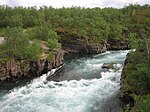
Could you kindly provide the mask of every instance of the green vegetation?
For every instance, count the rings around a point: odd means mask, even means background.
[[[32,38],[37,38],[43,40],[47,40],[47,39],[52,36],[56,36],[54,32],[65,32],[86,38],[90,38],[90,41],[93,41],[94,43],[98,43],[101,41],[106,40],[109,38],[122,39],[126,39],[127,36],[123,34],[128,30],[128,21],[132,21],[130,19],[130,17],[123,11],[128,8],[122,9],[108,8],[102,9],[98,8],[88,9],[77,7],[67,8],[55,9],[51,7],[45,7],[47,6],[42,7],[38,10],[34,7],[27,8],[19,7],[13,8],[6,6],[1,6],[0,9],[1,16],[0,19],[0,28],[13,27],[21,27],[29,31],[31,35],[29,36]],[[35,35],[31,34],[32,31],[35,32]],[[130,13],[134,10],[130,10],[132,11],[128,13]]]
[[[57,39],[48,39],[48,45],[47,46],[52,50],[56,48],[60,48],[61,47],[60,42],[59,44]]]
[[[49,55],[54,54],[50,52],[52,52],[56,49],[60,48],[61,46],[60,42],[59,44],[58,41],[59,37],[58,37],[57,33],[50,29],[46,26],[26,29],[25,30],[20,27],[7,27],[4,32],[5,32],[4,35],[5,39],[2,45],[0,45],[0,58],[4,58],[22,60],[36,60],[40,58],[45,58]],[[44,53],[47,53],[43,55],[45,56],[42,56],[44,51]]]
[[[132,112],[147,112],[150,105],[149,99],[150,93],[150,45],[150,6],[148,5],[141,6],[137,4],[135,5],[130,5],[121,9],[109,8],[100,9],[100,8],[87,9],[78,7],[66,8],[55,9],[51,7],[42,7],[38,10],[34,7],[25,8],[21,7],[17,7],[13,8],[6,6],[0,6],[0,36],[5,37],[5,41],[0,47],[0,56],[1,60],[12,58],[19,59],[28,59],[35,60],[41,57],[46,57],[49,59],[53,59],[55,49],[61,48],[61,44],[59,42],[59,36],[63,33],[65,38],[70,38],[65,36],[69,35],[76,37],[81,37],[86,40],[88,44],[88,41],[92,42],[96,44],[102,41],[106,41],[110,39],[121,40],[125,40],[132,44],[129,46],[137,51],[130,54],[131,63],[128,64],[127,70],[125,74],[126,78],[124,83],[124,87],[126,91],[130,91],[134,94],[129,94],[135,98],[135,105]],[[73,43],[73,41],[68,41]]]
[[[135,105],[132,110],[134,112],[148,112],[148,110],[150,106],[149,96],[150,96],[150,65],[150,60],[147,56],[147,54],[146,50],[142,49],[144,50],[140,51],[141,49],[137,50],[135,51],[137,52],[134,52],[130,53],[129,57],[130,61],[131,62],[127,64],[127,67],[125,71],[125,75],[126,77],[124,81],[124,85],[123,86],[126,91],[130,92],[130,94],[129,95],[133,97],[135,101]]]
[[[150,94],[146,95],[141,95],[143,96],[138,95],[140,96],[135,95],[134,98],[136,102],[134,109],[133,107],[133,112],[148,112],[150,108],[150,99],[149,101],[150,97]]]
[[[129,34],[129,39],[132,48],[136,49],[136,51],[135,52],[131,52],[129,56],[128,56],[130,64],[129,62],[127,65],[127,67],[125,71],[125,75],[126,77],[124,83],[124,87],[125,91],[128,91],[130,96],[134,98],[135,104],[131,111],[134,112],[148,112],[150,108],[150,86],[150,32],[149,34],[150,28],[150,8],[147,9],[146,10],[144,6],[142,9],[138,9],[135,11],[133,16],[132,19],[133,26],[135,27],[132,32],[132,33]],[[129,109],[130,110],[128,107],[126,111]]]
[[[13,8],[6,6],[0,6],[0,29],[4,29],[8,27],[21,27],[29,32],[31,38],[34,38],[46,41],[49,37],[54,37],[58,34],[55,32],[65,32],[76,35],[81,36],[85,38],[88,38],[95,43],[99,43],[100,41],[109,39],[128,40],[128,35],[131,33],[135,33],[135,31],[138,35],[137,36],[141,35],[146,33],[140,33],[144,31],[145,31],[144,27],[149,25],[149,19],[146,18],[145,23],[144,23],[142,19],[145,19],[144,16],[140,17],[138,16],[146,12],[149,14],[149,5],[139,6],[141,5],[130,5],[127,7],[125,7],[121,9],[109,8],[100,9],[100,8],[87,9],[78,7],[66,8],[55,9],[51,7],[45,7],[47,6],[42,7],[38,10],[34,7],[25,8],[21,7],[17,7]],[[150,29],[150,28],[146,29],[147,33]],[[140,24],[135,24],[135,22],[142,23]],[[4,33],[0,33],[1,36]],[[34,35],[32,34],[34,31]]]
[[[1,54],[1,58],[6,58],[23,59],[38,59],[38,58],[40,54],[40,47],[38,42],[31,44],[30,45],[28,37],[24,34],[26,33],[23,33],[23,29],[19,27],[16,27],[12,28],[7,28],[6,31],[5,37],[6,36],[4,44],[3,43],[0,47],[2,49],[0,53]]]

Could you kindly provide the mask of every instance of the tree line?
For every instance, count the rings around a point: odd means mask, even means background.
[[[150,11],[150,6],[146,5],[142,6],[137,4],[138,5],[130,5],[121,9],[109,8],[103,8],[105,9],[97,8],[82,8],[78,7],[66,8],[55,9],[55,8],[45,6],[41,7],[38,9],[35,7],[30,7],[26,8],[22,7],[17,7],[13,8],[8,6],[0,6],[0,27],[1,29],[9,27],[22,27],[23,29],[34,28],[38,27],[39,26],[50,25],[52,30],[56,32],[60,30],[65,32],[74,33],[80,36],[91,38],[94,41],[99,41],[103,39],[111,38],[120,39],[126,39],[128,34],[133,32],[138,34],[138,36],[142,36],[141,33],[142,32],[146,30],[148,33],[149,29],[150,28],[146,29],[144,27],[149,25],[149,18],[145,18],[145,13],[147,17],[148,16]],[[141,24],[135,24],[135,22],[139,23]],[[148,19],[144,23],[145,19]],[[1,34],[3,34],[2,31]],[[45,38],[44,35],[43,38]]]

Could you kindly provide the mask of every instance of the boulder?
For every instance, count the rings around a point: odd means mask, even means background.
[[[109,63],[104,63],[102,66],[103,69],[108,69],[112,68],[113,64]]]
[[[115,63],[104,63],[102,66],[103,69],[112,69],[117,70],[117,68],[113,66],[115,65],[112,65]]]

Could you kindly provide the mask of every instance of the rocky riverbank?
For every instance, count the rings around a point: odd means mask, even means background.
[[[122,102],[122,106],[125,107],[125,112],[130,112],[128,111],[135,112],[140,112],[138,111],[144,112],[148,112],[150,107],[150,100],[149,102],[150,94],[150,90],[149,83],[150,85],[149,78],[150,68],[149,63],[150,61],[148,56],[147,58],[147,55],[146,48],[142,47],[143,48],[139,48],[134,52],[130,52],[127,56],[126,60],[124,64],[124,67],[121,78],[120,98],[120,99]]]
[[[58,34],[61,38],[60,43],[62,44],[62,48],[67,52],[65,53],[69,53],[86,54],[97,54],[105,52],[108,50],[126,50],[130,49],[129,47],[129,43],[127,41],[121,40],[110,39],[101,41],[102,42],[95,43],[89,38],[88,37],[84,37],[73,34],[71,34],[67,32],[65,32],[57,31]]]
[[[41,59],[40,59],[36,61],[20,60],[16,60],[12,59],[8,61],[4,61],[0,63],[0,81],[2,81],[11,82],[16,81],[22,78],[36,77],[48,72],[49,71],[53,68],[55,68],[63,64],[63,58],[64,52],[61,50],[57,50],[55,53],[55,58],[53,60]]]
[[[121,85],[119,97],[121,101],[121,106],[124,107],[128,104],[130,104],[130,107],[133,107],[134,105],[134,100],[131,96],[132,91],[127,91],[125,87],[126,72],[128,68],[128,65],[131,63],[130,54],[128,54],[126,59],[124,63],[124,67],[122,71],[121,78]]]
[[[83,37],[75,35],[76,34],[70,34],[67,32],[57,32],[60,37],[61,37],[60,42],[62,46],[63,51],[61,50],[57,50],[59,51],[55,52],[55,57],[53,60],[49,61],[45,58],[40,59],[35,61],[23,60],[15,60],[13,59],[1,62],[0,65],[0,81],[5,81],[9,82],[19,80],[20,78],[29,77],[36,77],[48,72],[49,71],[53,68],[55,68],[63,64],[63,60],[64,50],[66,54],[70,53],[83,54],[95,54],[102,53],[108,50],[116,50],[129,49],[128,45],[127,43],[123,41],[113,40],[102,41],[96,44],[88,38]]]

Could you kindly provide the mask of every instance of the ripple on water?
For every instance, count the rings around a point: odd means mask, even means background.
[[[56,70],[55,69],[50,72],[52,73],[47,74],[35,79],[30,83],[22,87],[16,88],[15,88],[8,93],[0,96],[0,112],[100,112],[98,111],[105,112],[120,112],[120,108],[117,101],[117,95],[119,90],[120,84],[120,78],[122,67],[122,63],[121,65],[120,61],[124,62],[125,56],[127,52],[123,51],[119,51],[121,52],[110,52],[103,54],[102,53],[103,57],[101,57],[101,55],[92,58],[86,58],[81,60],[77,62],[81,64],[76,64],[72,65],[74,69],[74,72],[79,73],[80,71],[80,75],[86,71],[88,75],[92,75],[93,71],[90,69],[97,70],[98,70],[106,60],[119,62],[119,63],[115,65],[120,69],[117,71],[102,72],[101,75],[103,77],[99,78],[90,79],[72,80],[69,81],[65,80],[60,82],[50,81],[46,81],[46,79],[48,75],[52,75]],[[69,76],[70,74],[72,72],[67,72]],[[108,59],[104,59],[104,57],[106,58]]]

